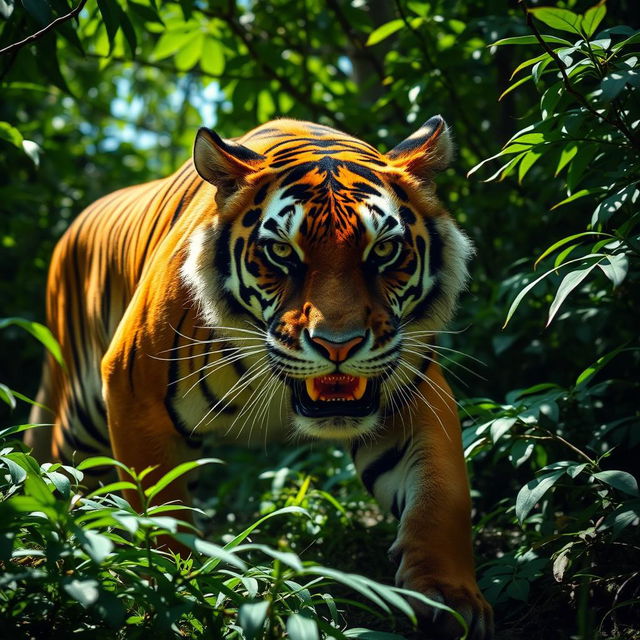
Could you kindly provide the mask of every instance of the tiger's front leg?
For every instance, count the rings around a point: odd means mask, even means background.
[[[469,624],[469,640],[487,640],[493,636],[492,610],[477,588],[471,540],[470,499],[461,441],[460,426],[451,392],[438,367],[434,362],[427,372],[429,383],[423,382],[418,389],[423,397],[411,414],[405,406],[403,417],[395,415],[377,440],[354,447],[354,459],[357,470],[365,485],[385,509],[390,510],[399,520],[398,534],[390,549],[390,557],[398,563],[395,581],[398,586],[415,590],[458,611]],[[450,614],[415,601],[414,606],[424,626],[447,639],[462,637],[462,627]]]

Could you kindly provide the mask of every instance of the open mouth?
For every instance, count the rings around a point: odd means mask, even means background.
[[[379,402],[379,385],[375,379],[352,376],[344,374],[331,374],[329,375],[292,381],[293,397],[293,408],[296,413],[309,417],[344,416],[368,416],[377,410]]]

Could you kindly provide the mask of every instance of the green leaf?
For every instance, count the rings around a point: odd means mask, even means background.
[[[559,30],[576,34],[581,36],[581,29],[582,17],[566,9],[562,9],[551,7],[541,7],[539,8],[529,8],[528,10],[534,17],[550,27]]]
[[[627,472],[618,470],[608,470],[595,473],[592,476],[608,485],[623,492],[634,496],[638,496],[638,483],[634,476]]]
[[[0,138],[19,148],[22,148],[23,137],[19,131],[19,130],[14,127],[7,122],[0,121]]]
[[[559,470],[539,477],[532,480],[521,488],[516,498],[515,510],[517,519],[522,523],[529,513],[544,495],[558,480],[565,472],[564,470]]]
[[[91,498],[97,496],[124,490],[137,490],[137,487],[134,483],[126,481],[117,481],[100,487],[89,493],[87,497]]]
[[[167,31],[163,33],[157,43],[152,55],[152,60],[159,61],[168,57],[174,54],[187,44],[191,40],[196,36],[192,30],[184,31]]]
[[[366,46],[372,46],[382,41],[405,26],[403,19],[394,19],[382,25],[373,31],[369,36],[366,43]]]
[[[496,418],[491,425],[490,430],[491,440],[495,443],[506,433],[510,430],[512,426],[516,423],[517,419],[515,417],[511,418],[503,417],[501,418]]]
[[[542,54],[533,58],[527,60],[521,63],[512,73],[509,80],[512,80],[514,76],[518,73],[523,69],[533,65],[542,60],[551,56],[546,52]]]
[[[109,55],[113,49],[115,42],[115,37],[120,26],[122,16],[123,12],[120,6],[116,0],[97,0],[97,4],[101,14],[106,29],[109,42]]]
[[[582,189],[569,196],[551,207],[551,210],[555,210],[555,209],[570,203],[574,201],[587,195],[592,195],[600,192],[602,190],[598,188],[594,188],[590,189]]]
[[[526,44],[534,44],[539,45],[539,42],[535,35],[526,35],[524,36],[519,36],[504,38],[494,42],[491,46],[515,45]],[[563,44],[561,45],[571,46],[571,42],[553,35],[541,34],[542,40],[547,43],[552,44]]]
[[[558,270],[554,267],[546,272],[536,279],[527,285],[519,292],[509,308],[504,324],[502,328],[505,328],[509,322],[515,311],[527,293],[541,281],[552,273],[556,272]],[[564,266],[591,258],[602,258],[603,254],[592,254],[583,258],[579,258],[566,262]]]
[[[598,97],[599,100],[609,102],[615,99],[625,87],[628,84],[637,87],[640,83],[640,73],[632,68],[625,70],[617,70],[613,71],[603,78],[600,84],[601,93]]]
[[[49,329],[43,325],[38,323],[15,317],[9,317],[0,319],[0,330],[11,325],[17,325],[29,332],[45,346],[60,365],[64,366],[61,350],[59,344]]]
[[[276,110],[276,106],[271,91],[264,89],[259,92],[257,99],[257,108],[258,120],[261,122],[265,122],[272,118]]]
[[[314,620],[294,612],[288,619],[286,626],[288,637],[292,640],[319,640],[319,633],[317,625]]]
[[[98,599],[100,595],[98,581],[94,579],[87,579],[83,580],[73,579],[68,582],[64,583],[63,586],[66,592],[86,608],[95,603]]]
[[[204,42],[204,33],[200,32],[195,32],[192,38],[185,43],[175,55],[175,63],[177,68],[182,71],[187,71],[193,68],[200,60],[202,55]]]
[[[574,142],[570,142],[565,146],[562,149],[558,163],[554,175],[557,177],[564,167],[574,158],[578,151],[578,144]]]
[[[628,270],[629,265],[627,256],[623,254],[617,254],[613,255],[607,255],[606,258],[608,264],[604,262],[597,264],[601,269],[609,280],[613,283],[614,287],[618,286],[625,280]]]
[[[145,490],[145,495],[151,500],[170,484],[178,478],[188,472],[196,468],[209,464],[220,464],[224,463],[220,459],[212,458],[203,458],[198,460],[182,463],[164,475],[156,483]]]
[[[563,95],[565,95],[565,90],[563,82],[560,81],[547,88],[543,95],[540,102],[540,107],[543,120],[547,119],[555,113],[555,109]]]
[[[556,293],[553,301],[550,307],[546,326],[548,327],[566,298],[574,289],[580,285],[583,281],[595,267],[599,263],[595,263],[580,269],[578,269],[565,275]]]
[[[601,0],[601,2],[587,10],[584,15],[582,21],[582,28],[587,38],[590,38],[595,32],[606,14],[606,9],[605,0]]]
[[[526,75],[511,85],[499,96],[498,100],[501,101],[504,97],[510,93],[518,87],[532,79],[532,75]]]
[[[91,530],[86,530],[74,525],[72,531],[86,553],[96,564],[102,563],[112,551],[114,546],[110,539],[103,535]]]
[[[549,247],[539,256],[534,265],[534,269],[546,257],[561,247],[579,238],[595,236],[604,236],[612,238],[614,237],[609,234],[599,232],[587,231],[562,238]],[[575,195],[577,199],[577,194],[575,194]]]
[[[13,484],[20,484],[26,479],[27,475],[27,471],[20,465],[8,457],[0,457],[0,462],[4,464],[8,469],[10,474],[11,480]]]
[[[15,409],[17,403],[15,398],[10,388],[0,382],[0,397],[5,403],[9,405],[11,409]]]
[[[636,182],[619,190],[598,204],[592,215],[591,224],[594,226],[599,222],[604,224],[617,212],[626,205],[635,204],[640,200],[640,190],[637,186]]]
[[[524,439],[518,439],[510,449],[508,456],[511,463],[516,468],[520,466],[530,458],[535,446],[535,442]]]
[[[178,533],[172,536],[181,543],[197,552],[212,558],[219,560],[228,564],[234,566],[243,571],[247,568],[244,562],[232,552],[215,544],[202,539],[192,534]]]
[[[518,182],[521,183],[524,178],[529,170],[537,161],[543,154],[543,151],[531,150],[523,157],[519,165],[518,172]]]
[[[300,507],[294,506],[288,506],[290,507],[285,507],[272,512],[264,516],[245,529],[231,541],[225,545],[224,549],[231,549],[237,546],[252,533],[251,532],[267,520],[277,516],[294,513],[304,515],[310,519],[310,515],[306,510]]]
[[[263,630],[270,602],[266,600],[242,604],[238,614],[238,621],[241,627],[245,631],[245,640],[252,640]]]
[[[578,377],[575,384],[576,387],[583,386],[599,371],[611,361],[615,357],[625,349],[619,347],[601,357],[593,364],[583,371],[581,373]]]
[[[104,466],[117,467],[121,469],[130,475],[131,475],[131,470],[122,462],[106,456],[97,456],[95,457],[87,458],[79,463],[76,467],[78,470],[83,471],[87,469]]]
[[[217,76],[223,73],[225,60],[224,59],[224,51],[221,43],[210,35],[206,35],[204,40],[202,50],[200,65],[203,71],[214,76]]]

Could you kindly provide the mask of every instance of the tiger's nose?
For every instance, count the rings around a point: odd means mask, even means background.
[[[329,340],[318,335],[313,335],[307,331],[307,335],[310,345],[318,352],[326,358],[336,363],[342,363],[350,357],[361,347],[365,340],[365,335],[358,336],[342,341]]]

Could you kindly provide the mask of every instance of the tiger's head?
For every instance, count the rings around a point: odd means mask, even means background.
[[[452,145],[444,120],[437,115],[386,154],[357,139],[326,126],[284,119],[265,124],[235,141],[224,140],[211,130],[199,129],[194,148],[194,165],[201,177],[216,186],[217,215],[192,237],[183,272],[209,326],[243,327],[248,319],[263,330],[271,373],[290,385],[293,423],[300,432],[318,437],[353,438],[375,429],[382,416],[410,394],[402,390],[417,386],[428,356],[423,337],[440,328],[450,317],[467,277],[466,263],[472,251],[470,243],[436,199],[433,177],[451,161]]]

